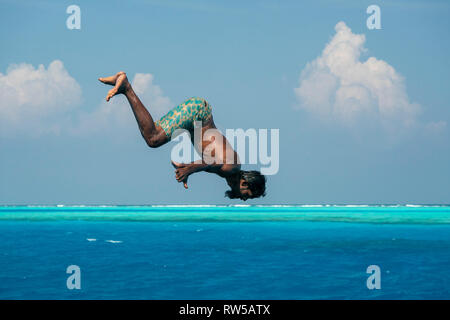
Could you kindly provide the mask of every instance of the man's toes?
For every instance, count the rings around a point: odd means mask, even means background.
[[[115,76],[106,77],[102,77],[97,80],[101,81],[103,83],[111,85],[114,85],[116,81],[117,77],[117,75],[113,75]]]
[[[114,88],[112,89],[111,89],[108,93],[106,97],[106,101],[109,101],[113,96],[117,94],[117,90]]]

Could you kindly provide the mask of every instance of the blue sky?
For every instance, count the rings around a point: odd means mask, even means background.
[[[108,89],[97,81],[98,77],[124,70],[142,91],[143,102],[160,117],[169,104],[175,105],[192,96],[202,96],[211,103],[218,128],[278,128],[280,132],[280,171],[268,178],[267,197],[247,202],[256,204],[391,203],[450,203],[450,83],[449,76],[450,36],[450,3],[446,1],[380,1],[382,30],[368,30],[366,9],[373,1],[50,1],[0,1],[0,86],[0,204],[212,204],[237,203],[223,197],[227,186],[223,180],[203,172],[191,177],[188,191],[176,182],[170,162],[171,143],[159,149],[147,149],[123,96],[107,106],[103,101]],[[81,9],[81,30],[66,29],[66,7],[76,3]],[[342,64],[342,55],[350,54],[349,66]],[[345,46],[333,46],[337,41]]]

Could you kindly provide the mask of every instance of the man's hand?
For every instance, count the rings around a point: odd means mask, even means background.
[[[191,165],[189,164],[184,164],[171,161],[175,169],[175,176],[177,181],[179,182],[183,182],[184,187],[187,189],[188,187],[187,182],[189,175],[193,173],[194,172]]]

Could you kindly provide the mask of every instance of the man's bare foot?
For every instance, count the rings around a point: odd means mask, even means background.
[[[114,86],[108,93],[106,97],[106,101],[109,101],[114,95],[121,93],[125,94],[124,93],[132,87],[129,83],[125,72],[121,71],[116,74],[116,75],[108,77],[101,78],[97,79],[103,83],[108,84]]]

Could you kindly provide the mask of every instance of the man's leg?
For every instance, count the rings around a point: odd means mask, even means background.
[[[135,93],[124,72],[120,72],[113,76],[104,78],[99,78],[99,81],[114,86],[108,93],[106,99],[108,102],[115,94],[124,94],[127,98],[139,126],[140,131],[148,146],[154,148],[158,147],[168,142],[169,139],[162,128],[155,126],[155,124],[152,117]]]

